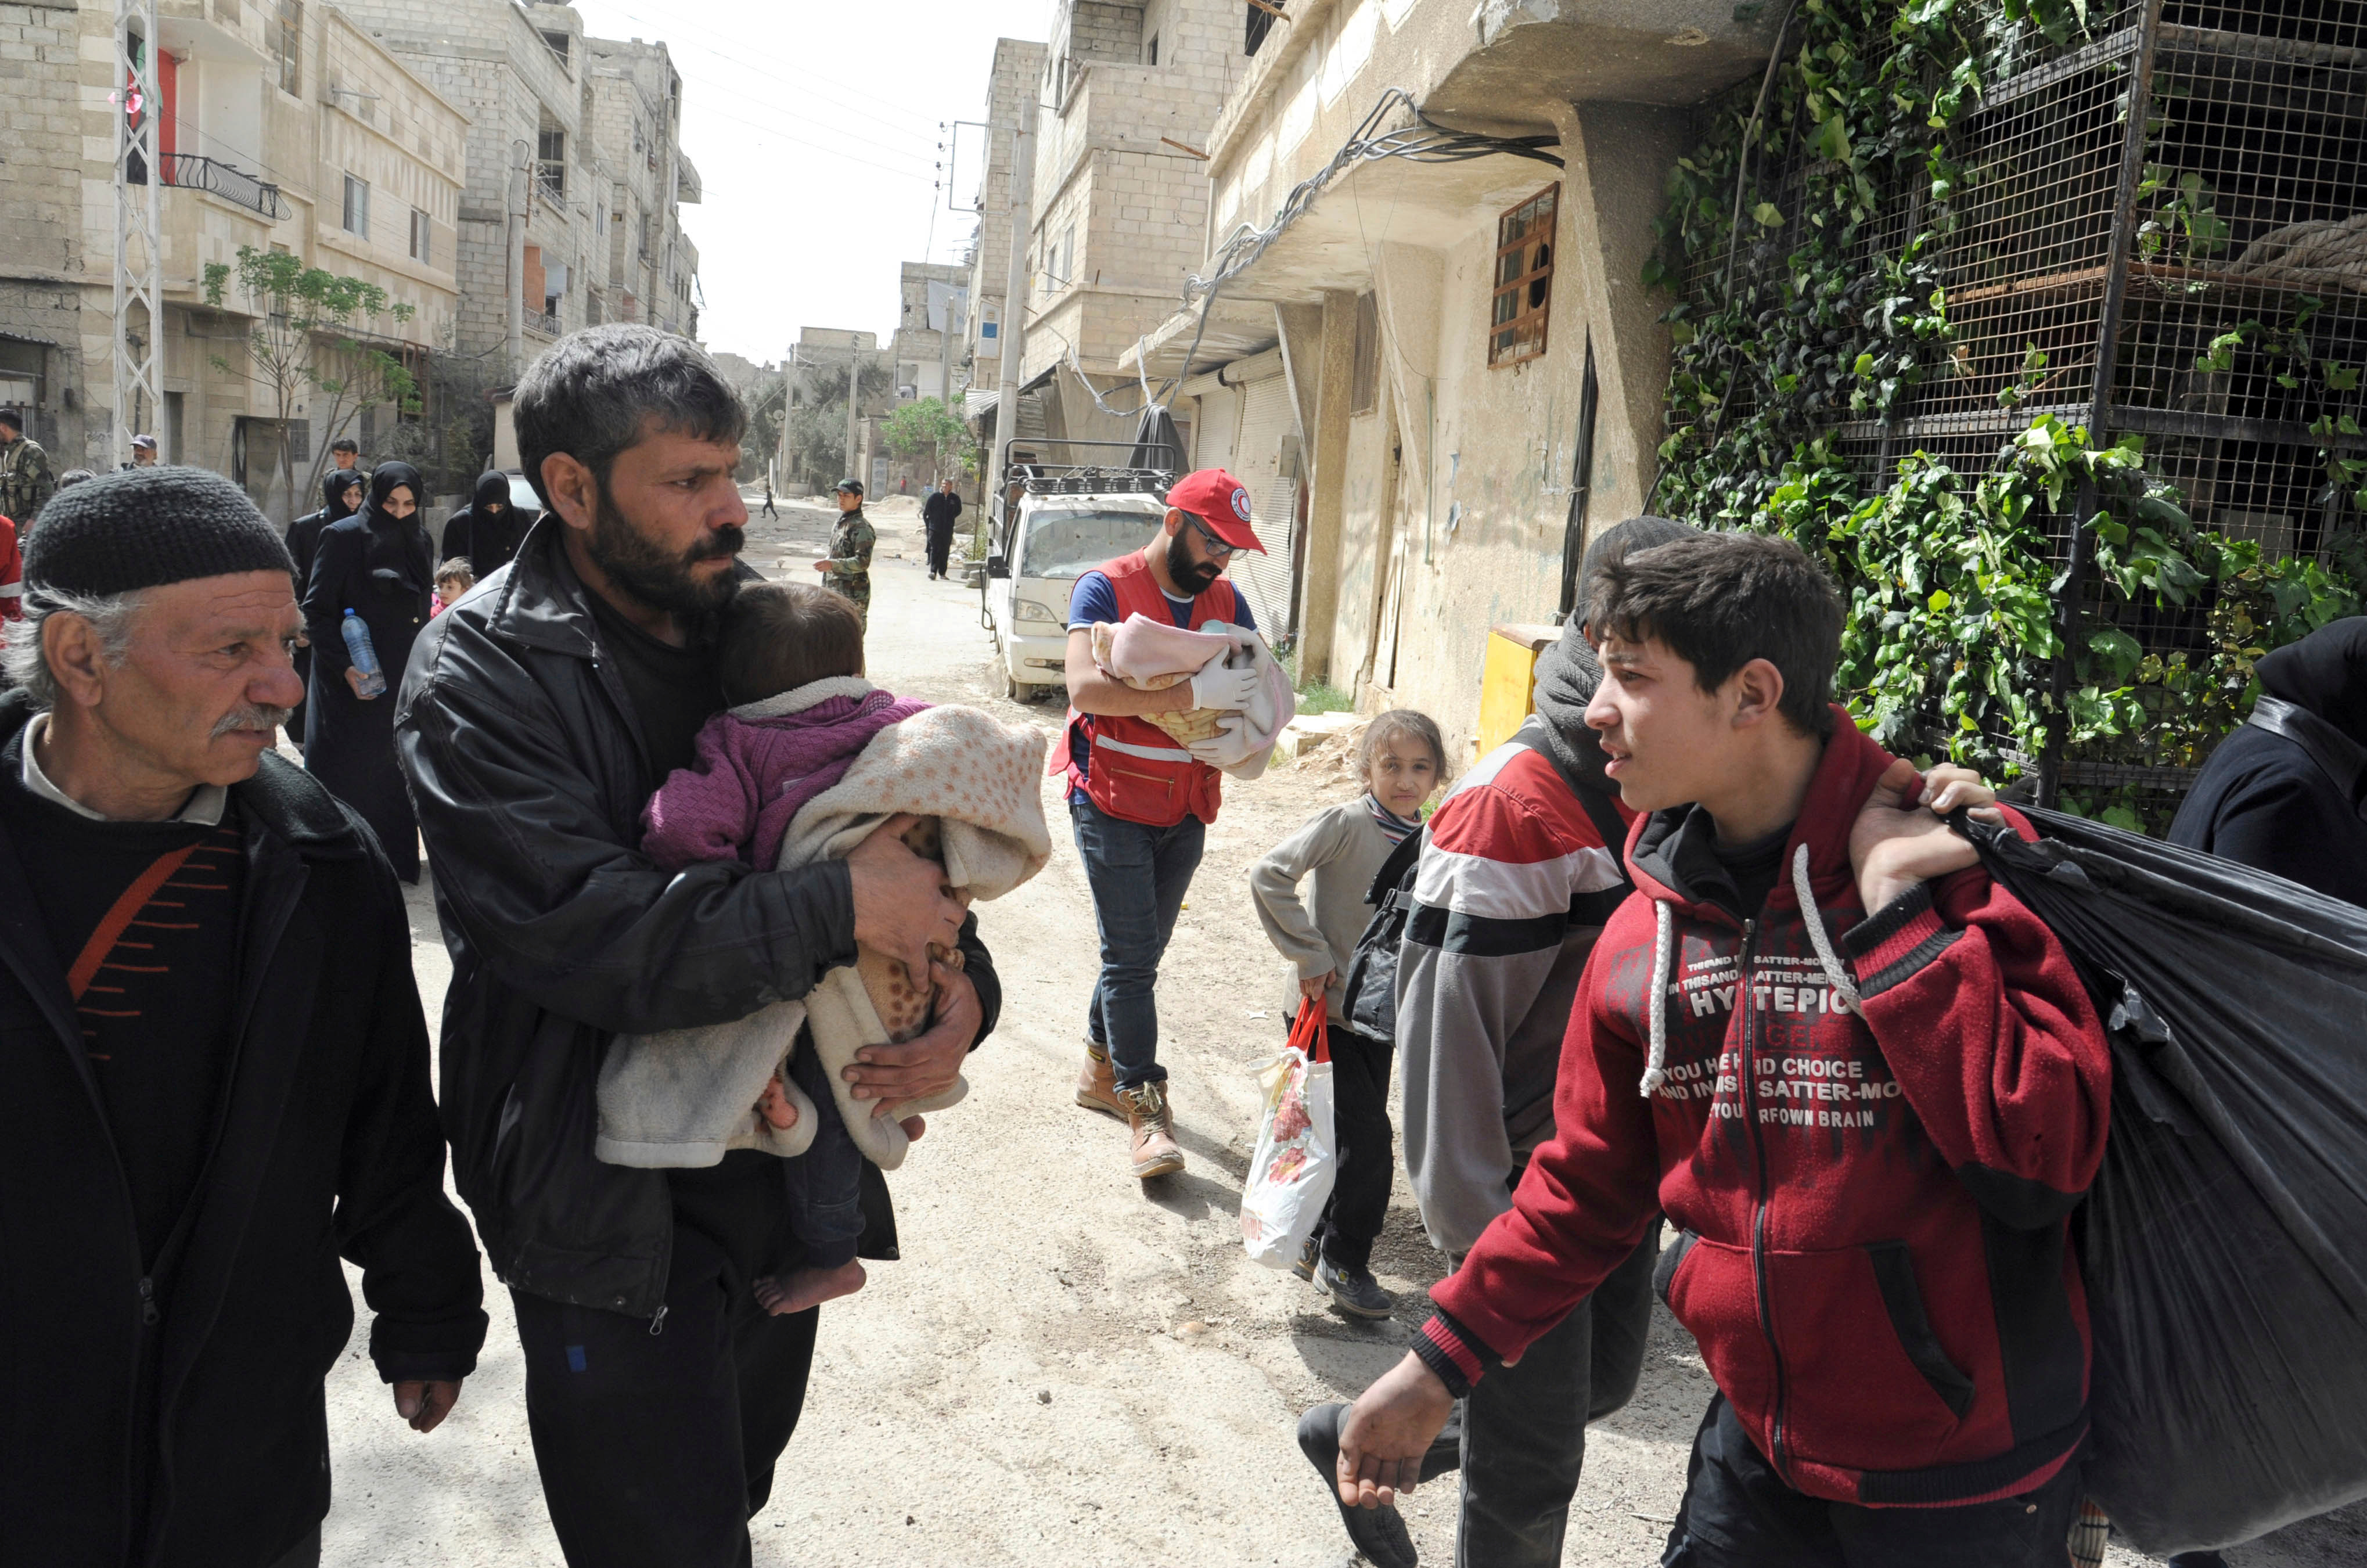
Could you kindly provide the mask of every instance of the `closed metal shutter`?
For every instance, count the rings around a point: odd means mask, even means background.
[[[1236,556],[1232,573],[1259,626],[1270,642],[1279,642],[1295,631],[1296,575],[1294,569],[1298,492],[1297,421],[1285,378],[1279,373],[1245,386],[1240,433],[1234,446],[1232,472],[1251,493],[1253,527],[1265,553]]]

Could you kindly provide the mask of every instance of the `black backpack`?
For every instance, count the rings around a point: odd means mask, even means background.
[[[1347,1027],[1371,1039],[1392,1041],[1395,1038],[1396,992],[1401,946],[1414,905],[1414,890],[1421,850],[1427,840],[1427,824],[1400,841],[1377,872],[1365,900],[1376,911],[1359,939],[1343,984],[1342,1014]],[[1544,740],[1541,722],[1532,717],[1512,739],[1546,756],[1579,801],[1616,856],[1625,842],[1626,827],[1604,791],[1568,771]],[[1601,925],[1632,888],[1622,863],[1622,881],[1616,887],[1580,897],[1572,905],[1572,921]]]

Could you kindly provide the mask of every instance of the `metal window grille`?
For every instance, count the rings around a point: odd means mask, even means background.
[[[160,156],[161,183],[167,187],[202,189],[277,222],[289,215],[277,186],[259,180],[234,166],[207,156],[169,153]]]
[[[1351,415],[1373,413],[1378,400],[1380,329],[1376,294],[1367,291],[1357,298],[1352,367]]]
[[[1492,368],[1515,364],[1542,356],[1546,349],[1558,189],[1556,183],[1504,213],[1500,219],[1489,345],[1489,363]]]
[[[1247,0],[1246,10],[1244,54],[1254,56],[1264,42],[1276,18],[1283,14],[1281,6],[1267,0]]]

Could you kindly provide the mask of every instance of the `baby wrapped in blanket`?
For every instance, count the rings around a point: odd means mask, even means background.
[[[719,664],[730,708],[701,730],[695,767],[673,773],[645,808],[643,852],[665,868],[737,857],[764,871],[844,855],[884,826],[946,868],[946,889],[962,903],[1001,896],[1041,869],[1050,850],[1037,789],[1045,738],[1034,729],[1006,727],[977,710],[899,699],[862,680],[862,624],[844,597],[800,584],[745,586],[725,612]],[[862,1159],[894,1169],[909,1145],[901,1118],[957,1102],[968,1085],[878,1115],[850,1094],[844,1074],[863,1046],[907,1041],[928,1028],[935,1014],[936,983],[888,955],[861,948],[855,964],[830,971],[809,994],[729,1023],[615,1040],[599,1075],[597,1154],[609,1163],[651,1167],[712,1166],[730,1149],[751,1148],[787,1157],[792,1227],[807,1254],[804,1267],[755,1287],[772,1312],[797,1312],[861,1288],[865,1275],[853,1255],[862,1226],[858,1185]],[[960,953],[932,947],[932,960],[958,969]]]
[[[1094,662],[1105,675],[1138,690],[1162,690],[1189,680],[1213,660],[1223,660],[1229,668],[1253,670],[1258,676],[1249,703],[1240,710],[1194,709],[1143,716],[1206,762],[1241,778],[1257,777],[1281,732],[1296,715],[1296,697],[1289,678],[1255,631],[1211,619],[1196,632],[1135,613],[1122,622],[1096,621],[1090,630]]]

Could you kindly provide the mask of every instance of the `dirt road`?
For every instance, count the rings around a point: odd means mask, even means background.
[[[1401,1174],[1375,1268],[1403,1303],[1398,1320],[1374,1327],[1342,1318],[1297,1279],[1246,1262],[1235,1221],[1257,1108],[1249,1066],[1280,1043],[1284,975],[1251,914],[1242,876],[1251,860],[1349,785],[1313,766],[1232,787],[1161,976],[1162,1059],[1170,1066],[1187,1174],[1146,1187],[1125,1174],[1123,1129],[1070,1102],[1096,953],[1089,903],[1055,790],[1046,785],[1056,852],[1044,875],[981,915],[1007,992],[1001,1028],[971,1062],[969,1100],[937,1119],[903,1169],[892,1176],[905,1260],[875,1267],[866,1291],[826,1311],[807,1414],[753,1531],[758,1565],[1023,1565],[1044,1568],[1144,1562],[1330,1568],[1353,1560],[1335,1517],[1290,1436],[1301,1409],[1352,1394],[1399,1356],[1436,1270]],[[423,1440],[402,1427],[366,1358],[367,1309],[330,1387],[337,1501],[325,1537],[328,1564],[558,1565],[525,1431],[521,1371],[504,1293],[488,1278],[493,1328],[481,1369],[443,1429]],[[1565,1562],[1626,1568],[1657,1562],[1710,1381],[1688,1336],[1661,1313],[1637,1399],[1592,1430]],[[1058,728],[1059,710],[1004,702],[971,591],[923,580],[916,521],[882,528],[869,638],[872,679],[896,691]],[[2232,1555],[2241,1568],[2310,1568],[2367,1560],[2367,1530],[2338,1519]],[[748,558],[775,575],[810,574],[828,515],[793,503],[752,527]],[[1452,1563],[1453,1487],[1444,1484],[1415,1497],[1408,1517],[1426,1563]],[[416,968],[433,1023],[448,974],[428,896],[413,899]]]

